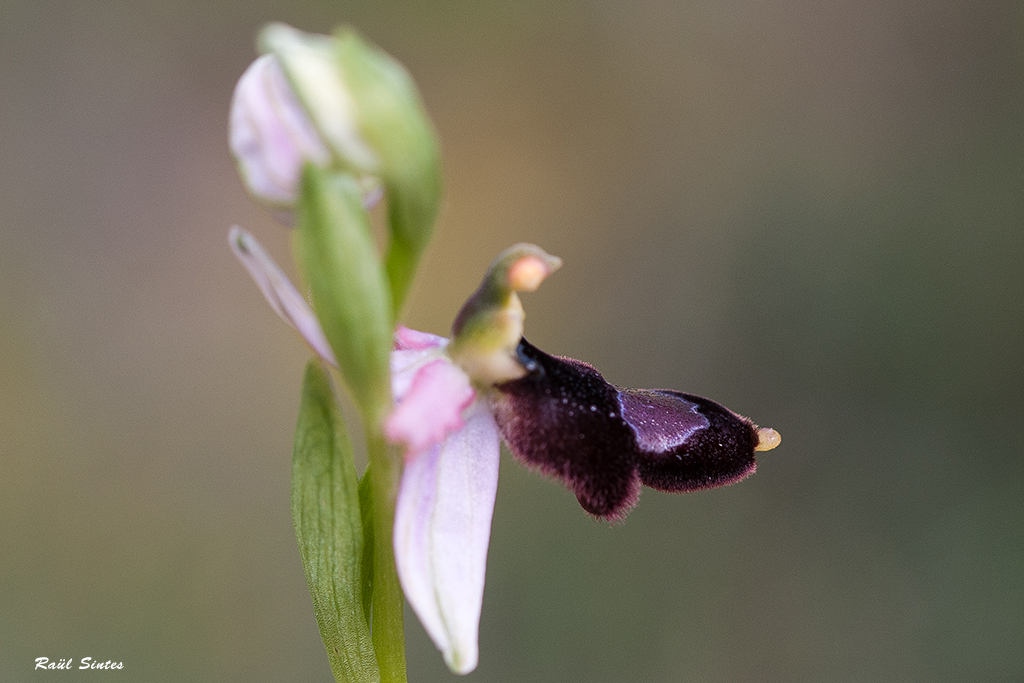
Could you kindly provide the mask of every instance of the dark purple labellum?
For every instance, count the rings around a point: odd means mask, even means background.
[[[576,360],[548,355],[522,339],[517,350],[520,361],[529,372],[522,378],[497,385],[493,410],[504,439],[518,458],[565,483],[575,493],[584,510],[600,518],[620,519],[636,504],[641,483],[663,491],[684,492],[724,485],[740,480],[755,471],[754,451],[758,444],[757,428],[748,420],[708,399],[675,391],[619,389],[610,384],[590,365]]]

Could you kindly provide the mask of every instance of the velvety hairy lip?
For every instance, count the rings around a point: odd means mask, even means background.
[[[620,389],[606,382],[597,370],[582,361],[548,355],[522,338],[517,350],[520,361],[529,372],[522,378],[497,385],[492,407],[501,433],[517,458],[562,481],[577,497],[584,510],[602,519],[620,520],[636,503],[641,484],[667,492],[685,492],[729,484],[750,475],[756,468],[754,453],[758,445],[758,429],[748,420],[709,399],[676,391]]]

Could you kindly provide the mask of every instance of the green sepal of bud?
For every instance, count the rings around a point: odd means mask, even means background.
[[[391,349],[393,320],[389,287],[380,264],[372,237],[368,214],[362,204],[361,190],[357,179],[346,173],[321,169],[311,164],[305,164],[297,209],[296,252],[300,266],[311,291],[314,309],[338,362],[343,377],[366,421],[378,423],[391,407],[389,354]]]
[[[561,259],[552,256],[539,247],[524,243],[515,245],[501,253],[490,265],[479,287],[463,306],[454,322],[452,339],[447,349],[452,360],[462,368],[477,385],[484,387],[522,377],[527,372],[516,357],[516,349],[522,336],[525,314],[517,292],[534,291],[545,278],[561,266]]]
[[[378,48],[364,41],[351,28],[338,31],[336,48],[345,82],[353,100],[360,134],[378,158],[378,174],[385,188],[390,236],[387,260],[387,270],[391,285],[395,312],[400,311],[423,250],[429,242],[441,199],[442,177],[438,139],[412,78],[400,63]]]
[[[381,677],[373,646],[366,608],[368,596],[364,595],[364,529],[351,446],[327,371],[317,361],[310,361],[306,367],[294,445],[292,472],[292,515],[303,565],[319,628],[335,679],[340,682],[377,683]]]

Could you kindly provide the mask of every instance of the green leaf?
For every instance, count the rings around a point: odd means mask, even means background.
[[[361,189],[355,178],[344,172],[325,170],[306,163],[303,173],[298,210],[297,252],[301,267],[310,286],[314,308],[337,359],[343,376],[365,420],[379,422],[391,407],[389,357],[392,342],[393,322],[390,291],[373,242],[367,213],[363,206]]]
[[[316,617],[334,676],[339,683],[377,683],[380,677],[365,609],[363,568],[364,554],[363,528],[352,449],[327,372],[315,361],[310,361],[306,368],[294,445],[292,473],[292,517]]]
[[[354,103],[359,132],[377,156],[387,199],[390,239],[387,268],[392,290],[394,311],[398,312],[407,294],[421,254],[430,239],[441,199],[442,179],[439,141],[412,78],[401,64],[382,50],[364,41],[351,29],[342,29],[337,36],[337,54],[346,86]]]

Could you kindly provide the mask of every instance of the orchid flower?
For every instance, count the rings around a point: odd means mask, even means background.
[[[773,449],[782,440],[777,431],[760,427],[707,398],[668,390],[619,389],[607,383],[593,367],[576,360],[548,355],[522,338],[524,313],[516,292],[533,291],[561,262],[533,245],[515,245],[495,260],[477,291],[463,307],[453,327],[452,339],[398,327],[391,356],[391,380],[395,406],[383,425],[388,439],[403,446],[405,463],[397,500],[393,537],[395,561],[404,594],[451,669],[458,674],[474,670],[478,660],[478,631],[501,438],[519,460],[563,482],[576,496],[584,510],[598,519],[620,521],[636,503],[642,485],[668,492],[686,492],[734,483],[755,472],[755,452]],[[250,235],[234,227],[230,240],[232,249],[252,275],[275,311],[300,333],[312,350],[334,365],[314,313],[267,254]]]

